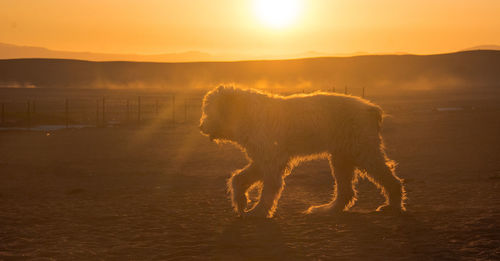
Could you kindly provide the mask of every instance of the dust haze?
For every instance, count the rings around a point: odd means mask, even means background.
[[[294,60],[176,63],[108,62],[50,59],[20,59],[0,60],[0,176],[0,259],[117,260],[371,260],[494,260],[500,258],[500,163],[498,155],[500,148],[500,51],[468,51],[430,56],[398,55],[311,58]],[[305,215],[308,206],[326,204],[331,200],[334,181],[327,160],[310,161],[299,166],[285,179],[286,186],[273,219],[240,219],[233,211],[225,185],[232,171],[249,163],[237,146],[212,144],[198,129],[203,94],[221,84],[245,88],[254,88],[278,95],[323,91],[362,97],[382,107],[386,115],[381,129],[387,155],[397,163],[396,171],[406,186],[406,212],[398,216],[373,211],[385,201],[376,186],[361,177],[358,183],[358,199],[355,206],[347,212],[329,215]],[[259,200],[253,190],[249,195],[251,203]]]

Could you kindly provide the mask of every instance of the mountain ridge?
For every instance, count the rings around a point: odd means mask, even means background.
[[[234,54],[226,54],[217,56],[206,52],[194,50],[182,52],[172,53],[149,54],[105,53],[82,51],[65,51],[55,50],[43,47],[31,46],[26,46],[4,43],[0,43],[0,59],[44,58],[84,60],[93,61],[126,61],[149,62],[201,62],[206,61],[210,62],[221,61],[267,60],[299,59],[313,57],[346,57],[366,55],[375,55],[410,54],[405,52],[383,53],[372,53],[360,51],[349,53],[333,53],[321,52],[312,50],[304,52],[285,55],[269,55],[251,56],[233,53]],[[500,45],[480,45],[461,50],[459,51],[482,50],[500,50]]]
[[[155,62],[162,62],[166,61],[177,62],[182,62],[200,60],[211,60],[215,59],[211,54],[198,51],[190,51],[175,53],[151,54],[152,55],[144,54],[130,54],[108,53],[80,52],[54,50],[43,47],[25,46],[21,46],[3,43],[0,43],[0,59],[11,59],[34,58],[47,58],[84,60],[93,61],[132,60],[142,62],[146,62],[150,61]]]
[[[61,59],[16,59],[0,60],[0,82],[3,86],[53,88],[120,88],[124,89],[145,88],[155,88],[169,90],[181,90],[206,88],[222,83],[237,83],[244,86],[271,88],[296,88],[304,89],[313,86],[319,88],[337,86],[342,88],[346,86],[368,86],[379,88],[394,86],[401,88],[415,88],[427,85],[457,86],[486,85],[497,86],[500,81],[500,51],[477,50],[433,55],[367,55],[348,57],[322,57],[280,60],[197,62],[166,63],[152,62],[112,61],[103,62]]]

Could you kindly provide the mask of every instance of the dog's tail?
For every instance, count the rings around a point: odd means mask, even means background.
[[[373,105],[369,107],[369,117],[371,120],[375,125],[377,130],[380,131],[381,129],[383,119],[384,115],[384,112],[381,107],[380,107],[376,105]]]

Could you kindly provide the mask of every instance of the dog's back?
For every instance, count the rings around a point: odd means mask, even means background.
[[[363,136],[370,136],[378,138],[383,112],[380,107],[366,100],[356,97],[345,95],[319,92],[317,93],[302,95],[296,95],[285,97],[276,97],[270,99],[277,99],[275,106],[280,108],[270,108],[270,113],[276,113],[281,114],[271,118],[280,121],[280,124],[269,124],[266,126],[277,126],[270,130],[278,144],[286,144],[289,151],[296,151],[302,153],[306,150],[311,153],[319,153],[318,148],[326,150],[335,147],[342,150],[355,146],[357,141],[368,138]]]

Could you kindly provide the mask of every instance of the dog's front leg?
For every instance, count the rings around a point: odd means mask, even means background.
[[[256,164],[251,163],[242,169],[234,171],[232,175],[227,184],[228,188],[231,198],[234,209],[239,215],[242,215],[247,205],[248,200],[246,194],[247,190],[255,183],[262,179],[262,173]]]
[[[247,216],[263,218],[269,218],[273,217],[275,211],[284,186],[284,168],[286,164],[278,164],[274,163],[268,168],[264,169],[263,186],[260,199],[254,208],[244,214]]]

